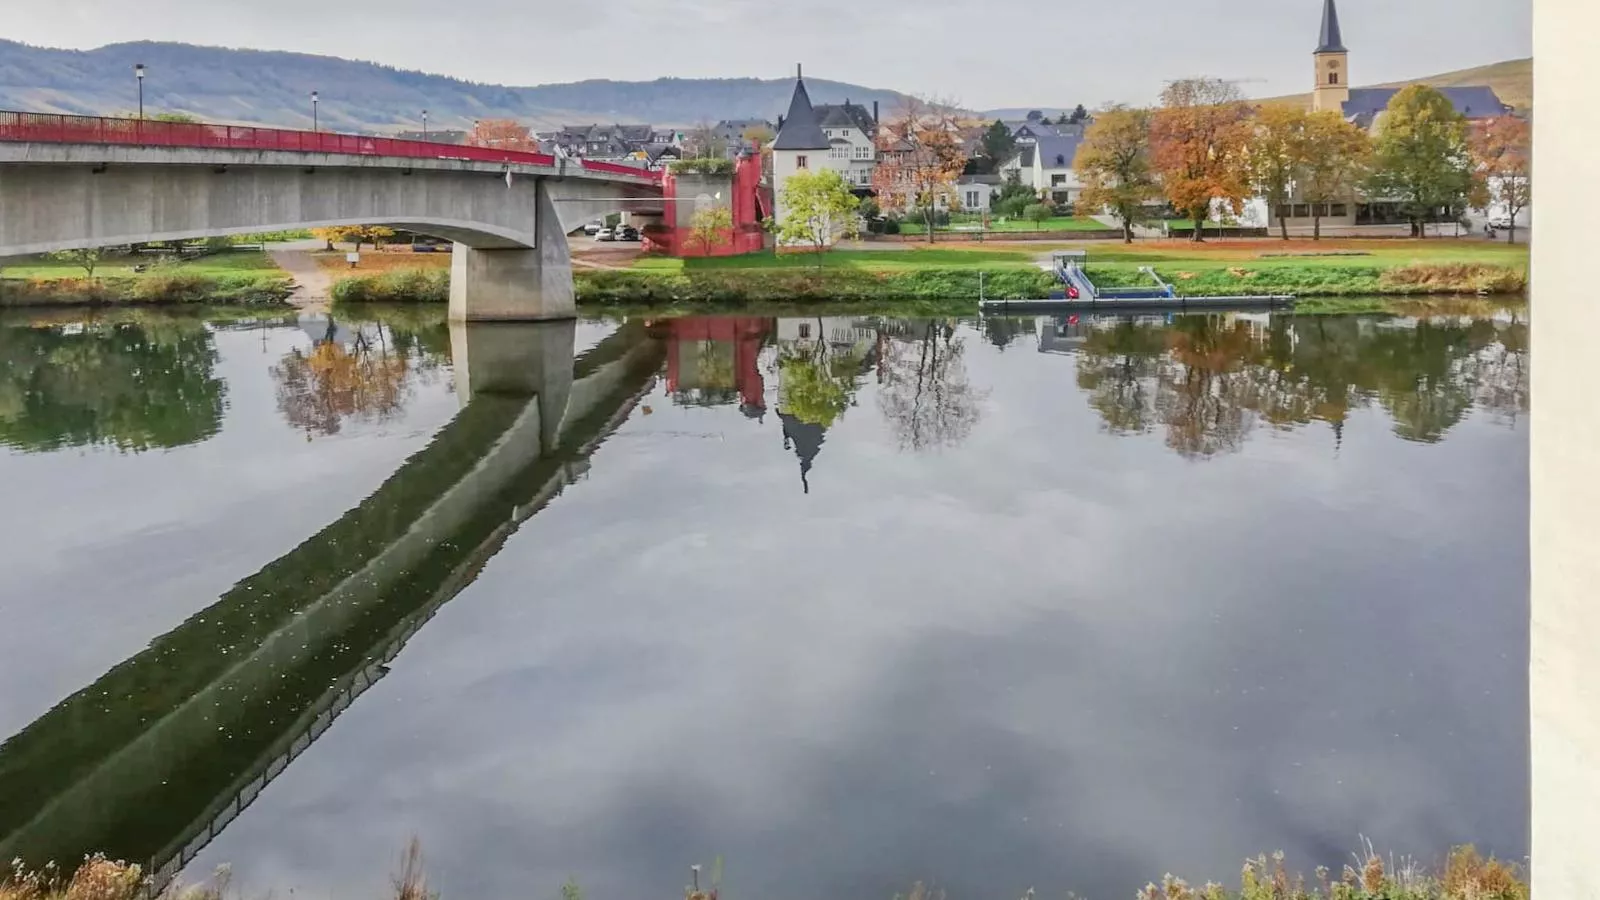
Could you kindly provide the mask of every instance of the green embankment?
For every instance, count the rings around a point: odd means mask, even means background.
[[[46,257],[0,268],[0,308],[63,305],[158,304],[206,304],[243,305],[280,304],[292,292],[292,281],[260,250],[231,250],[182,261],[156,262],[147,257],[122,256],[102,258],[91,279],[82,265],[75,261]],[[143,271],[135,271],[138,264],[147,266]]]
[[[1039,264],[1049,251],[996,248],[916,248],[888,250],[838,250],[822,254],[772,254],[688,259],[644,257],[628,268],[575,270],[576,292],[580,304],[637,307],[692,305],[735,307],[747,304],[929,300],[972,302],[979,296],[979,272],[983,273],[985,295],[998,298],[1044,297],[1059,286]],[[1110,287],[1151,283],[1140,268],[1147,266],[1187,295],[1294,294],[1319,311],[1368,310],[1384,305],[1373,298],[1436,295],[1521,294],[1527,289],[1528,257],[1525,247],[1459,242],[1332,242],[1314,247],[1258,241],[1188,247],[1169,243],[1089,248],[1089,274],[1099,284]],[[448,271],[395,271],[343,279],[334,286],[334,299],[341,302],[444,302],[448,295]]]

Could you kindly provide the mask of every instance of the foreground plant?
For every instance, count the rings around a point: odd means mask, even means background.
[[[1316,869],[1314,884],[1308,887],[1305,876],[1288,872],[1282,852],[1245,861],[1241,876],[1241,889],[1237,894],[1214,882],[1196,888],[1168,873],[1160,884],[1150,884],[1137,894],[1137,900],[1528,900],[1529,890],[1518,866],[1482,856],[1471,845],[1453,849],[1441,874],[1434,875],[1411,859],[1389,858],[1387,862],[1368,844],[1355,857],[1356,865],[1346,865],[1337,881],[1326,867]]]

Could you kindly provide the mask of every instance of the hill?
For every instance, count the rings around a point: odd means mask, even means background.
[[[237,49],[157,42],[118,43],[86,51],[40,48],[0,39],[0,109],[91,115],[125,114],[137,105],[133,64],[146,64],[145,110],[185,112],[206,120],[297,127],[311,126],[310,92],[320,91],[319,119],[324,128],[377,132],[419,128],[421,110],[428,110],[430,128],[463,127],[480,118],[514,118],[539,128],[599,122],[687,125],[724,118],[764,117],[773,120],[786,109],[793,83],[787,79],[659,79],[647,82],[597,80],[524,87],[482,84],[360,61],[298,53]],[[896,92],[810,78],[806,83],[814,101],[897,104],[902,96]]]
[[[1503,101],[1523,113],[1531,112],[1533,104],[1533,59],[1526,58],[1379,85],[1375,87],[1405,87],[1419,82],[1437,87],[1449,87],[1467,85],[1486,85],[1494,89]],[[1311,103],[1310,93],[1269,98],[1259,101],[1265,103],[1295,103],[1309,107]]]

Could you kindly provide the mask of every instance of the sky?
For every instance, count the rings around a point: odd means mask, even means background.
[[[1316,43],[1322,0],[1157,0],[1129,6],[1096,0],[906,0],[884,3],[839,0],[780,3],[764,0],[479,0],[458,4],[427,0],[387,0],[378,6],[309,0],[138,0],[58,0],[52,3],[13,3],[3,16],[4,37],[42,46],[87,49],[124,40],[159,40],[316,53],[368,60],[483,82],[526,85],[600,78],[646,80],[662,77],[784,77],[798,61],[818,77],[951,99],[972,108],[1148,102],[1168,80],[1200,74],[1237,79],[1252,96],[1304,92],[1311,81],[1309,55]],[[1531,0],[1338,0],[1355,83],[1376,83],[1531,56]]]

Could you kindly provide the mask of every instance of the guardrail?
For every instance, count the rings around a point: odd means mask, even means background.
[[[550,154],[484,147],[341,133],[198,123],[0,111],[0,141],[221,149],[268,150],[423,159],[465,160],[555,167],[557,158]],[[621,164],[582,161],[583,169],[608,174],[627,175],[658,182],[660,174]]]

